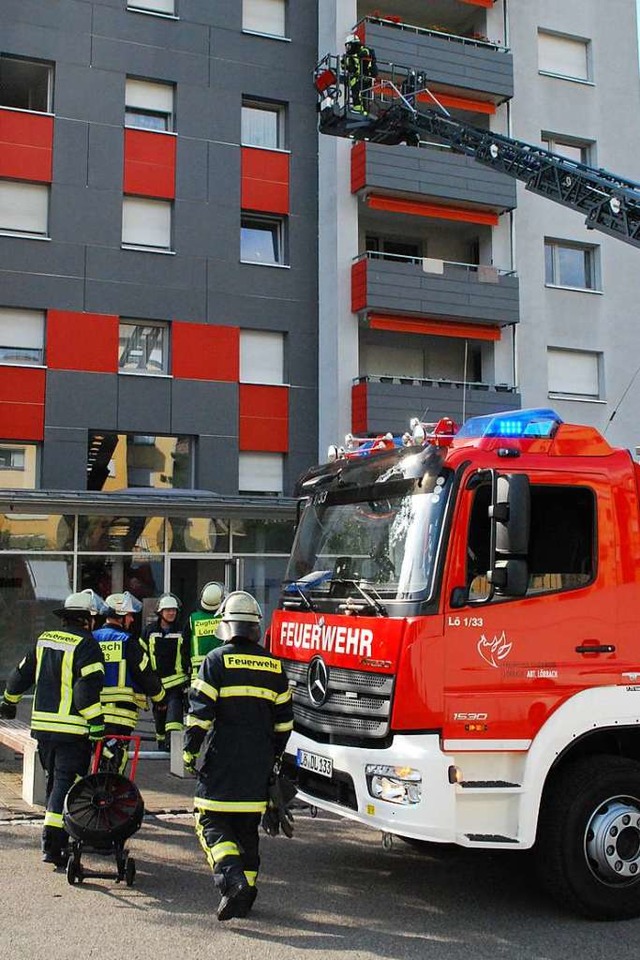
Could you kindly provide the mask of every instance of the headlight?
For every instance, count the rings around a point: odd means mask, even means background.
[[[422,786],[422,778],[419,771],[409,767],[370,764],[365,766],[365,772],[369,794],[376,799],[402,805],[413,805],[421,802]]]

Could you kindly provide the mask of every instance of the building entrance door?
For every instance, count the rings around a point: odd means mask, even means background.
[[[169,574],[170,592],[175,594],[182,602],[182,612],[185,617],[198,607],[201,590],[207,582],[218,581],[224,584],[226,588],[230,589],[229,578],[230,574],[229,562],[222,559],[200,558],[171,558]]]

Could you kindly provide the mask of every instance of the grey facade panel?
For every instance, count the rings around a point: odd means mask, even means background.
[[[291,495],[296,481],[300,474],[317,461],[318,399],[317,389],[293,389],[289,390],[289,452],[284,461],[284,476],[283,483],[285,495]]]
[[[124,129],[122,125],[113,127],[92,123],[89,130],[89,185],[96,188],[96,191],[110,190],[117,191],[121,196],[123,184],[124,150]],[[121,125],[124,118],[124,101],[121,106],[122,114]]]
[[[48,274],[26,273],[23,268],[11,271],[4,267],[0,271],[0,305],[5,306],[26,307],[36,309],[58,309],[81,310],[84,296],[84,281],[82,277],[59,277],[51,278]],[[0,241],[0,257],[3,245]]]
[[[129,42],[111,37],[93,37],[93,62],[102,69],[109,69],[133,76],[166,82],[208,84],[208,57],[204,54],[170,46],[166,49],[155,45],[136,42],[129,36]]]
[[[124,120],[124,76],[109,69],[102,69],[93,64],[89,71],[85,63],[72,63],[60,61],[56,64],[55,79],[54,109],[58,118],[56,123],[65,118],[73,118],[74,122],[83,121],[92,121],[107,125],[122,125]],[[96,118],[96,103],[100,104],[100,116]]]
[[[89,124],[60,118],[56,118],[54,125],[53,168],[53,183],[63,185],[86,186],[88,181],[88,158]]]
[[[36,0],[28,4],[21,0],[10,0],[2,7],[2,52],[51,61],[76,63],[89,65],[91,54],[91,5],[79,0],[67,0],[63,3],[52,4],[49,0]]]
[[[118,414],[117,431],[125,433],[135,432],[154,435],[171,433],[171,391],[172,383],[170,378],[119,375],[118,380]]]
[[[88,430],[80,428],[71,428],[45,427],[41,469],[41,485],[43,489],[60,490],[86,490],[87,480]]]
[[[190,22],[182,17],[178,20],[162,17],[135,17],[126,8],[126,0],[120,8],[106,6],[100,3],[94,3],[93,33],[96,39],[110,39],[123,42],[130,46],[143,46],[155,52],[171,65],[174,61],[174,54],[185,53],[195,56],[209,57],[209,32],[206,25]],[[99,65],[99,57],[94,51],[94,62]],[[166,58],[167,51],[171,51],[171,58]]]
[[[196,478],[195,485],[197,489],[210,490],[221,494],[230,495],[238,494],[239,457],[237,443],[232,443],[228,440],[220,437],[201,434],[198,438],[196,465]]]
[[[506,325],[519,322],[519,282],[516,276],[494,274],[490,268],[471,269],[445,262],[442,273],[426,273],[421,264],[417,264],[369,259],[367,275],[367,309],[400,314],[431,316]],[[481,278],[486,276],[497,282],[484,282]]]
[[[408,430],[410,418],[417,416],[429,422],[434,422],[443,417],[450,417],[459,424],[470,417],[518,409],[522,406],[520,395],[512,390],[501,390],[491,387],[464,386],[444,381],[438,384],[416,380],[412,385],[399,382],[387,383],[372,381],[367,383],[367,432],[372,433],[390,432],[400,434]]]
[[[57,248],[62,261],[73,262],[73,258],[83,254],[84,249],[119,246],[121,238],[122,194],[111,190],[96,191],[80,185],[72,186],[54,182],[51,188],[50,215],[52,246]]]
[[[118,392],[118,376],[114,374],[84,373],[73,371],[47,370],[46,382],[45,421],[47,428],[60,427],[79,427],[114,431],[117,426]]]
[[[423,34],[386,25],[366,23],[366,42],[374,48],[379,61],[386,61],[423,71],[431,82],[463,89],[472,92],[490,93],[501,99],[507,99],[513,96],[513,59],[510,53],[488,46],[480,46],[443,36]]]
[[[200,434],[233,441],[237,445],[238,429],[238,383],[174,379],[172,383],[171,398],[171,434]]]
[[[389,190],[398,193],[414,194],[459,202],[476,203],[502,211],[516,208],[516,181],[512,178],[481,165],[471,158],[435,148],[388,147],[375,144],[366,144],[366,176],[365,181],[367,188]]]

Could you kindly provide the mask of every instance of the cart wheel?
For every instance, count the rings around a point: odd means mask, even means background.
[[[135,861],[132,857],[128,857],[127,860],[125,870],[125,882],[128,887],[133,885],[136,873],[136,868]]]
[[[74,885],[80,879],[74,857],[73,855],[69,857],[67,865],[66,872],[67,880],[70,885]]]

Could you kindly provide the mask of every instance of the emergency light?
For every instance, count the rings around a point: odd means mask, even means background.
[[[456,439],[463,438],[551,438],[563,420],[554,410],[547,408],[533,408],[523,410],[507,411],[491,415],[487,415],[471,418],[465,422],[457,434]]]

